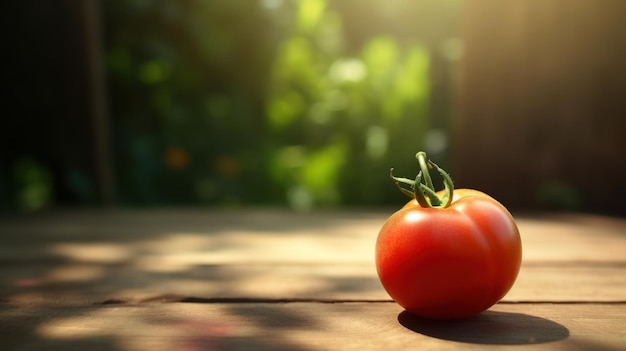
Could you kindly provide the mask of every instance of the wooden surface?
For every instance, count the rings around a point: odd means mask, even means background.
[[[176,209],[156,210],[69,211],[0,218],[0,350],[371,350],[396,349],[443,350],[624,350],[626,346],[626,220],[588,215],[553,215],[517,216],[524,247],[524,258],[518,281],[505,299],[486,312],[467,320],[451,322],[422,321],[407,314],[389,298],[378,282],[373,261],[374,244],[378,231],[389,211],[347,211],[301,214],[278,210],[224,210]]]
[[[463,53],[458,65],[458,99],[455,106],[453,158],[455,187],[473,186],[488,193],[509,206],[558,206],[562,208],[582,207],[626,215],[626,188],[623,181],[626,177],[626,166],[623,155],[626,143],[623,133],[626,129],[624,95],[626,85],[626,0],[483,0],[462,2],[461,40],[463,44]]]

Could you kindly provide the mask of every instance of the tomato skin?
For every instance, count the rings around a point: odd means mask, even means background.
[[[482,192],[468,189],[456,189],[451,206],[444,208],[423,208],[413,200],[389,217],[381,229],[376,242],[376,267],[382,285],[392,298],[409,312],[420,317],[434,319],[455,319],[469,317],[487,309],[499,301],[511,288],[518,274],[522,256],[521,240],[518,229],[512,216],[500,203]]]

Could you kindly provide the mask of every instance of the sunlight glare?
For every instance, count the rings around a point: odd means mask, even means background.
[[[74,261],[87,262],[110,263],[115,263],[124,261],[129,259],[131,255],[131,250],[123,245],[99,242],[95,243],[63,243],[52,246],[50,250],[53,253]]]

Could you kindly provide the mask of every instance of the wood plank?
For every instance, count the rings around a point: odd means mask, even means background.
[[[0,221],[0,298],[23,303],[71,305],[116,300],[136,302],[160,296],[175,295],[186,297],[212,298],[233,297],[360,300],[384,300],[389,298],[378,282],[373,263],[373,248],[378,225],[387,215],[381,212],[351,212],[295,214],[280,210],[229,211],[181,210],[65,212]],[[519,218],[524,244],[524,261],[517,283],[506,297],[505,301],[626,301],[626,264],[623,250],[626,245],[624,220],[597,216],[555,215]]]
[[[523,265],[517,280],[514,286],[504,299],[506,301],[532,301],[565,302],[587,301],[594,302],[609,302],[613,301],[626,302],[626,266],[543,266]]]
[[[626,31],[626,2],[619,0],[508,0],[463,1],[462,39],[464,50],[459,66],[458,107],[454,127],[452,161],[455,180],[459,186],[473,186],[492,194],[504,203],[517,207],[535,208],[539,205],[605,211],[626,216],[626,205],[622,200],[626,192],[623,181],[626,177],[626,168],[623,155],[626,146],[623,96],[626,89],[626,36],[619,34]]]
[[[341,303],[331,304],[302,302],[298,303],[242,303],[222,304],[162,303],[134,305],[87,307],[49,307],[15,308],[6,304],[0,304],[0,333],[4,350],[143,350],[297,350],[371,350],[392,349],[447,350],[520,350],[520,346],[531,346],[534,351],[584,350],[621,351],[626,343],[626,304],[498,304],[489,311],[468,320],[444,323],[420,320],[407,315],[394,303]]]
[[[0,262],[65,261],[87,263],[134,263],[140,261],[171,265],[254,264],[283,263],[314,264],[325,263],[340,264],[349,263],[372,264],[376,238],[383,221],[393,211],[348,211],[297,213],[281,210],[245,210],[222,211],[195,209],[172,210],[128,210],[59,212],[18,218],[6,218],[0,222]],[[626,263],[626,219],[621,219],[587,215],[553,215],[549,216],[518,216],[518,223],[523,241],[525,262],[587,262]]]
[[[373,247],[379,226],[389,213],[381,211],[295,214],[280,210],[226,211],[182,210],[66,212],[0,220],[0,337],[3,349],[126,350],[162,349],[173,350],[224,349],[321,350],[415,348],[422,350],[454,350],[519,349],[520,345],[532,344],[534,350],[620,350],[626,340],[626,259],[622,254],[626,243],[625,220],[593,216],[529,216],[518,219],[526,253],[518,281],[504,301],[476,319],[457,323],[427,323],[407,317],[395,303],[391,302],[378,282],[373,263]]]
[[[223,298],[300,299],[335,300],[386,300],[390,299],[380,284],[373,264],[350,264],[290,265],[280,264],[183,266],[159,264],[139,265],[61,264],[14,265],[0,267],[0,298],[22,305],[86,305],[112,301],[138,302],[163,296],[189,297],[206,299]],[[531,301],[568,302],[577,301],[600,302],[626,302],[626,266],[578,266],[558,265],[549,266],[543,265],[524,265],[516,283],[504,301]]]

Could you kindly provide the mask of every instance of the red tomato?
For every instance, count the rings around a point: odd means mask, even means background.
[[[468,317],[484,311],[499,301],[511,288],[517,277],[522,257],[521,240],[515,221],[506,208],[488,195],[476,190],[458,189],[453,192],[452,200],[447,207],[435,208],[425,207],[413,200],[388,218],[380,231],[376,244],[376,267],[381,283],[392,298],[409,312],[420,317],[435,319],[455,319]]]

